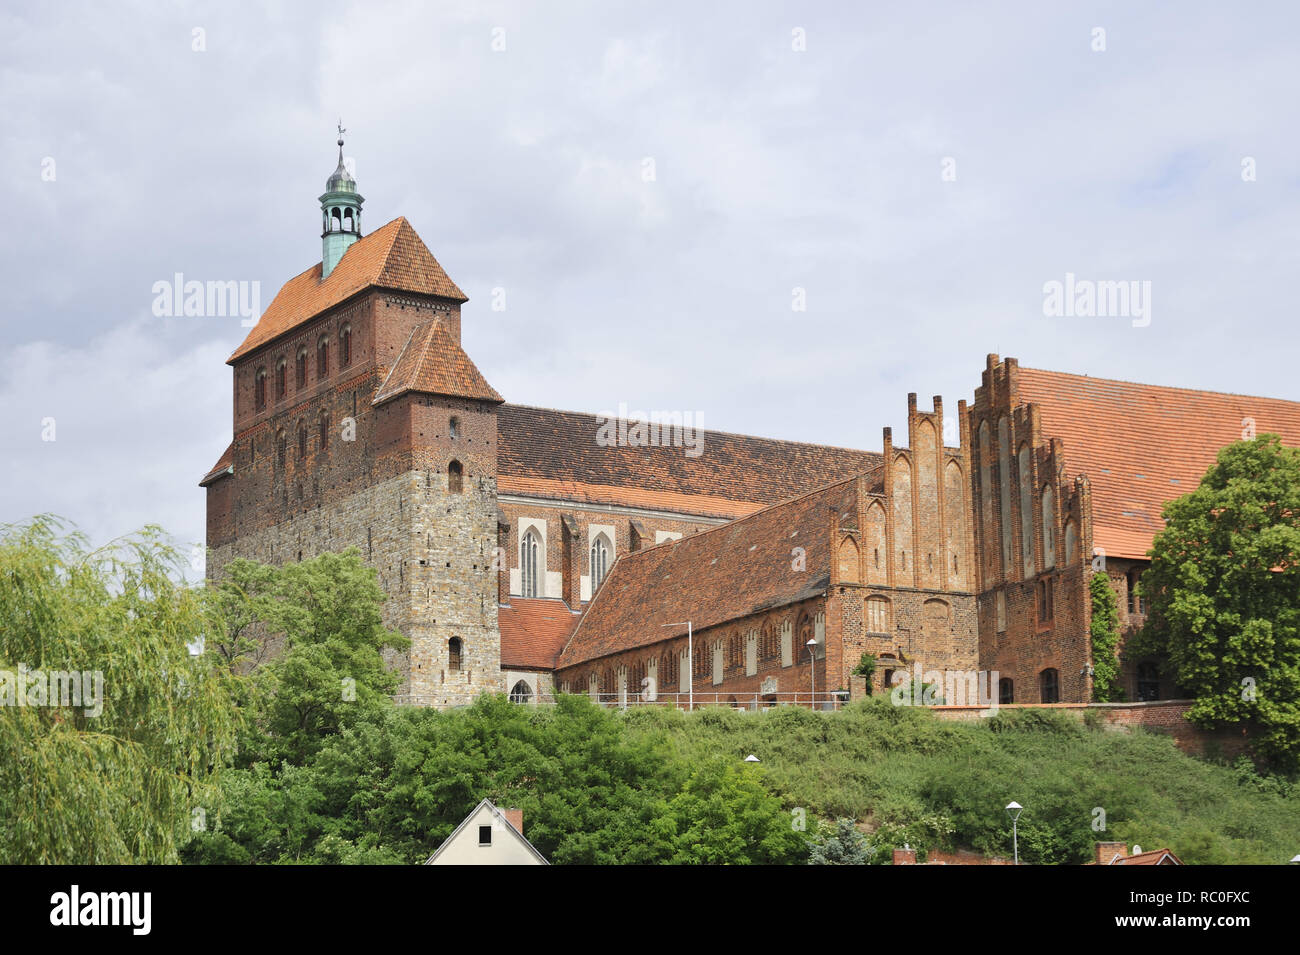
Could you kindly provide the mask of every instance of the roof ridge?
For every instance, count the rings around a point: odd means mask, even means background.
[[[1094,376],[1081,373],[1054,370],[1029,366],[1020,366],[1021,371],[1039,372],[1050,375],[1067,377],[1095,382],[1135,386],[1200,395],[1211,395],[1225,397],[1249,398],[1255,400],[1275,401],[1290,404],[1300,405],[1300,400],[1248,394],[1244,393],[1191,388],[1183,386],[1159,384],[1121,379]]]
[[[883,449],[879,451],[836,445],[824,444],[780,438],[765,437],[760,435],[704,428],[706,433],[738,438],[745,438],[806,447],[849,452],[859,454],[870,454],[883,457]],[[601,413],[569,410],[536,405],[527,405],[511,402],[505,406],[519,409],[575,415],[587,417],[602,417]],[[614,420],[632,421],[637,419],[616,417]]]
[[[869,469],[855,473],[849,477],[814,487],[796,495],[765,505],[754,511],[720,524],[697,531],[688,537],[666,540],[627,554],[620,555],[615,562],[623,558],[645,553],[663,547],[701,538],[709,534],[731,528],[738,524],[764,514],[772,509],[788,505],[839,486],[855,482],[860,477],[884,469],[882,464]]]

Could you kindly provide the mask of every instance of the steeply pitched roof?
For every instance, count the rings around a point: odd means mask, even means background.
[[[296,328],[327,309],[339,304],[358,292],[372,286],[443,297],[463,302],[468,299],[448,276],[404,217],[399,217],[349,247],[337,265],[322,282],[319,262],[283,285],[268,308],[227,362],[231,363],[259,347]]]
[[[539,669],[551,670],[555,667],[556,659],[575,628],[580,617],[561,600],[552,599],[511,597],[510,605],[498,608],[502,668]]]
[[[829,522],[832,510],[856,522],[856,480],[851,479],[811,491],[727,524],[619,557],[595,596],[557,663],[563,668],[613,653],[644,646],[687,633],[685,627],[664,626],[690,620],[695,631],[820,594],[828,584],[830,565]],[[793,548],[804,548],[804,569],[796,569]]]
[[[514,825],[507,814],[494,805],[489,799],[484,798],[463,820],[431,856],[426,860],[425,865],[433,864],[438,857],[447,847],[453,843],[468,824],[485,806],[497,820],[504,824],[506,831],[530,851],[541,864],[549,865],[548,861]]]
[[[731,518],[880,465],[880,453],[710,431],[703,431],[702,453],[691,458],[682,447],[602,446],[596,442],[601,423],[597,415],[505,404],[498,409],[498,461],[499,489],[506,492]]]
[[[1068,471],[1087,474],[1092,488],[1094,543],[1110,556],[1144,558],[1164,524],[1160,516],[1162,503],[1194,490],[1221,448],[1242,438],[1243,418],[1254,418],[1256,433],[1277,432],[1288,446],[1300,446],[1300,406],[1298,402],[1124,382],[1022,367],[1019,371],[1019,398],[1040,404],[1044,437],[1061,437]]]
[[[442,322],[435,319],[415,327],[385,380],[377,391],[373,404],[379,404],[407,391],[478,399],[500,403],[502,398],[488,383]]]

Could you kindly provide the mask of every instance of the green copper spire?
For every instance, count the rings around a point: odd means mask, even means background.
[[[339,136],[337,142],[339,149],[338,165],[327,181],[326,191],[320,198],[322,213],[322,279],[326,278],[341,259],[349,246],[361,237],[360,217],[363,198],[357,191],[356,181],[347,169],[343,160],[344,130],[340,121],[338,128]]]

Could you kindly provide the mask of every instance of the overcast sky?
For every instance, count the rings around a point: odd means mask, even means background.
[[[904,427],[907,392],[970,400],[989,351],[1035,366],[1113,378],[1300,399],[1295,343],[1299,181],[1297,4],[941,4],[671,3],[471,3],[150,4],[8,3],[0,18],[0,156],[9,190],[0,256],[8,302],[0,333],[0,523],[51,511],[76,521],[96,542],[157,522],[187,543],[204,539],[204,492],[196,485],[231,439],[231,369],[223,362],[248,332],[236,318],[155,318],[153,283],[185,279],[259,282],[263,309],[283,282],[320,260],[318,197],[336,161],[335,125],[341,115],[364,203],[366,232],[404,214],[467,296],[462,332],[467,351],[507,401],[592,412],[618,407],[694,411],[709,428],[879,450],[882,426]],[[1043,284],[1066,276],[1151,283],[1149,325],[1126,318],[1045,316]]]

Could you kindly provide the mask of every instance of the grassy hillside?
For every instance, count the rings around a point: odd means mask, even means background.
[[[1246,766],[1219,766],[1185,756],[1163,735],[1089,729],[1078,722],[1047,711],[1018,711],[975,723],[944,722],[921,708],[895,707],[884,701],[868,701],[829,715],[784,707],[760,714],[713,708],[690,714],[665,710],[629,712],[624,719],[632,736],[667,737],[674,751],[691,762],[720,754],[760,756],[766,783],[788,808],[806,807],[810,816],[851,817],[879,830],[874,841],[883,848],[905,840],[922,848],[970,847],[987,854],[1010,853],[1010,829],[1003,807],[1012,799],[1027,807],[1019,823],[1021,859],[1029,862],[1070,863],[1090,860],[1094,842],[1113,840],[1150,848],[1169,847],[1187,863],[1280,863],[1300,849],[1300,786],[1258,776]],[[1105,832],[1093,831],[1097,808],[1105,812]]]

